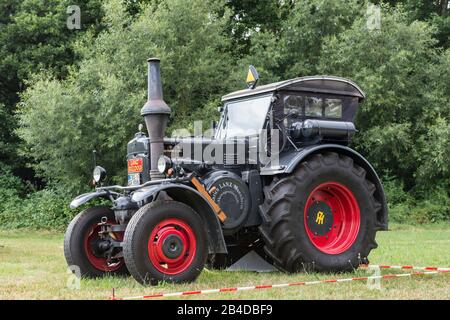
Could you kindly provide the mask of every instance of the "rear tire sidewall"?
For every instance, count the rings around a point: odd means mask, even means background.
[[[364,177],[360,178],[356,174],[352,172],[352,168],[345,168],[336,165],[334,166],[322,166],[320,172],[308,175],[308,178],[297,185],[296,193],[298,197],[297,205],[293,209],[294,220],[295,222],[292,227],[298,229],[292,233],[297,236],[295,240],[302,245],[302,249],[305,257],[309,257],[310,261],[305,261],[306,265],[300,266],[306,268],[313,266],[314,270],[321,271],[334,271],[329,267],[335,265],[337,270],[342,270],[341,266],[349,266],[345,269],[357,268],[360,262],[354,258],[365,258],[368,253],[367,249],[372,238],[369,233],[374,231],[373,220],[375,213],[370,201],[371,195],[365,187],[365,182]],[[312,191],[318,186],[327,182],[337,182],[347,187],[353,194],[358,204],[360,211],[360,224],[358,233],[352,245],[344,252],[337,254],[327,254],[318,249],[312,242],[307,233],[304,221],[305,207],[308,198]]]
[[[160,281],[179,282],[187,282],[195,280],[205,265],[208,253],[208,245],[206,233],[202,219],[193,209],[182,203],[174,201],[163,201],[149,204],[141,208],[131,219],[125,233],[125,242],[124,246],[125,260],[130,267],[131,274],[142,284],[155,284]],[[148,246],[150,235],[154,228],[161,222],[170,218],[179,219],[188,225],[193,231],[196,241],[196,251],[192,261],[186,269],[178,274],[172,275],[166,274],[161,272],[154,266],[149,257]]]

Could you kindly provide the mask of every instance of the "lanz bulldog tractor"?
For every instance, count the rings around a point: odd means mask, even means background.
[[[222,97],[221,118],[210,137],[165,138],[164,133],[171,109],[163,100],[159,59],[148,59],[148,101],[141,110],[149,136],[139,131],[127,146],[128,186],[102,186],[107,171],[96,165],[93,174],[96,190],[76,197],[70,205],[73,209],[96,198],[105,198],[112,203],[108,206],[93,206],[79,213],[68,226],[64,242],[64,252],[68,264],[78,266],[82,276],[95,277],[104,275],[129,273],[142,284],[154,284],[160,281],[182,282],[195,280],[205,266],[212,268],[226,268],[252,251],[280,270],[287,272],[313,271],[328,272],[348,271],[367,263],[370,251],[377,247],[375,237],[377,230],[387,230],[387,207],[383,188],[375,171],[366,159],[348,146],[356,130],[353,122],[358,108],[365,95],[353,81],[337,77],[321,76],[301,77],[257,87],[258,74],[251,65],[247,78],[248,89],[231,93]]]

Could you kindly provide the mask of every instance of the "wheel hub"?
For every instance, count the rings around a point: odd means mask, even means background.
[[[90,245],[93,255],[99,258],[105,258],[105,253],[111,248],[111,244],[108,240],[104,240],[99,238],[95,238],[91,240]]]
[[[184,248],[183,241],[179,236],[175,234],[171,234],[165,238],[162,244],[162,251],[165,256],[170,259],[175,259],[179,257],[182,253]]]
[[[85,253],[90,263],[97,269],[103,271],[110,272],[118,270],[124,263],[123,259],[113,259],[112,261],[108,260],[108,252],[112,246],[110,241],[102,239],[99,235],[101,231],[101,227],[98,223],[94,223],[91,227],[89,231],[85,234],[84,245]],[[113,237],[119,241],[123,239],[123,233],[113,233]],[[115,224],[111,221],[108,221],[109,224]]]
[[[174,275],[186,270],[193,261],[196,249],[196,241],[195,236],[190,226],[185,222],[175,218],[170,218],[159,223],[153,230],[150,235],[148,243],[148,254],[150,260],[157,270],[165,274]]]
[[[315,236],[324,236],[328,234],[332,230],[333,222],[333,216],[331,208],[324,202],[320,201],[316,201],[311,204],[307,211],[307,224],[309,228]]]
[[[359,231],[360,223],[360,211],[358,203],[352,191],[347,187],[342,184],[335,182],[327,182],[321,184],[314,189],[308,197],[304,211],[304,222],[307,235],[314,246],[321,251],[327,254],[339,254],[345,251],[352,246],[356,239]]]
[[[156,237],[157,239],[154,245],[156,253],[160,262],[173,263],[178,261],[185,254],[186,248],[186,244],[189,242],[183,232],[177,229],[173,225],[169,225],[161,228],[157,233]]]

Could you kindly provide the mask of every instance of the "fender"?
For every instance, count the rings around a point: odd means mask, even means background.
[[[112,194],[109,192],[104,190],[100,190],[98,191],[82,194],[73,199],[69,206],[72,209],[74,209],[96,198],[108,198]]]
[[[291,152],[279,155],[279,166],[275,167],[266,167],[261,169],[261,175],[287,174],[292,173],[299,164],[310,156],[317,153],[322,153],[327,151],[331,151],[348,156],[358,165],[365,169],[367,174],[366,178],[374,184],[376,188],[374,195],[375,199],[383,206],[377,215],[377,230],[388,230],[388,209],[384,190],[381,182],[376,172],[370,163],[360,154],[356,151],[348,147],[336,144],[325,144],[321,145],[316,145],[303,148],[296,152]]]
[[[163,184],[155,185],[142,188],[134,192],[131,197],[132,201],[138,203],[140,207],[144,202],[155,201],[160,193],[162,192],[174,200],[184,203],[194,209],[202,217],[206,224],[209,242],[209,253],[227,253],[226,245],[223,234],[221,224],[214,210],[209,203],[206,198],[195,189],[189,186],[183,184],[165,183]]]

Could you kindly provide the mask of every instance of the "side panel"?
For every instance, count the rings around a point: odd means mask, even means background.
[[[227,253],[226,245],[222,231],[221,224],[213,209],[205,198],[196,190],[188,186],[181,184],[162,184],[153,186],[145,187],[134,192],[132,196],[132,200],[137,203],[146,201],[153,201],[158,198],[158,195],[163,193],[176,201],[182,202],[188,205],[201,215],[206,224],[206,229],[208,234],[209,244],[209,249],[210,253]]]
[[[374,196],[377,201],[381,203],[382,207],[377,216],[377,230],[388,230],[388,210],[384,190],[380,180],[376,172],[372,166],[361,154],[350,148],[345,146],[334,144],[324,144],[322,145],[317,145],[304,148],[296,152],[291,152],[284,155],[280,155],[279,164],[275,167],[266,167],[261,169],[261,175],[287,174],[293,172],[297,165],[313,154],[331,151],[348,156],[353,159],[354,162],[366,170],[367,174],[366,178],[375,185],[376,189]]]

